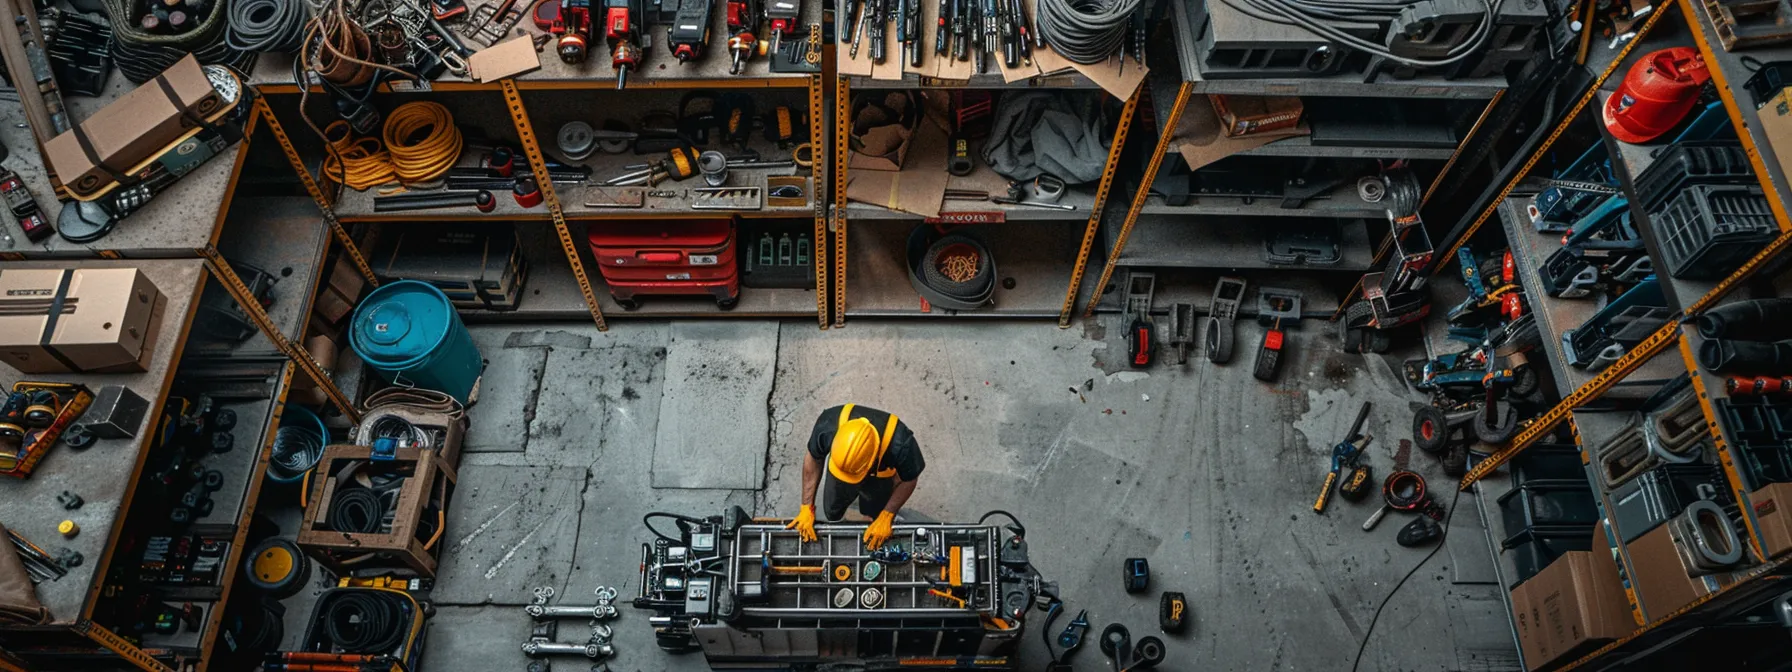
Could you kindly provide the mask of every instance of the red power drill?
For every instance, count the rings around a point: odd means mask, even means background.
[[[731,59],[730,74],[739,74],[750,59],[758,41],[753,32],[757,25],[760,14],[756,0],[727,0],[725,5],[726,23],[730,37],[728,43]]]
[[[643,55],[643,44],[638,45],[636,41],[645,39],[643,25],[645,11],[643,0],[605,0],[606,43],[611,47],[612,67],[618,71],[617,89],[624,88],[629,70],[638,66]]]

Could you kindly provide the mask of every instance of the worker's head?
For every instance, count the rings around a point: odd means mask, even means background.
[[[863,418],[854,418],[840,425],[834,436],[828,460],[828,471],[840,481],[850,484],[860,483],[875,466],[880,440],[878,432],[870,422]]]

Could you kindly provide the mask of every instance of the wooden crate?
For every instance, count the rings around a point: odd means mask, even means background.
[[[434,578],[440,550],[440,528],[436,530],[436,546],[425,547],[430,540],[421,530],[423,522],[435,523],[442,519],[427,510],[430,501],[440,501],[444,510],[455,488],[456,472],[435,451],[401,447],[393,461],[377,463],[370,462],[371,449],[365,446],[333,445],[327,447],[312,479],[306,508],[297,543],[318,560],[338,573],[370,567],[402,565],[427,578]],[[387,531],[380,533],[341,532],[330,528],[328,515],[339,488],[339,479],[366,470],[406,475],[393,506],[394,518]],[[374,555],[371,560],[347,562],[368,554]]]

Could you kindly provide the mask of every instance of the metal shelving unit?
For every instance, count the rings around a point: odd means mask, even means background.
[[[1543,289],[1537,271],[1542,262],[1562,246],[1560,236],[1535,232],[1526,212],[1531,202],[1531,196],[1514,196],[1501,203],[1499,211],[1519,279],[1531,312],[1537,319],[1540,332],[1544,334],[1542,347],[1556,383],[1558,396],[1566,396],[1586,383],[1594,375],[1586,370],[1569,366],[1560,336],[1565,330],[1579,325],[1598,310],[1598,304],[1591,299],[1563,299],[1549,296]]]
[[[1271,269],[1292,272],[1362,272],[1370,269],[1374,251],[1371,245],[1368,222],[1359,218],[1336,221],[1341,256],[1337,262],[1329,265],[1303,264],[1279,264],[1266,259],[1266,237],[1261,229],[1238,227],[1234,221],[1222,218],[1181,218],[1145,214],[1134,225],[1131,250],[1118,259],[1116,266],[1129,267],[1239,269]],[[1113,227],[1104,227],[1104,239],[1109,249],[1115,249],[1117,233]]]

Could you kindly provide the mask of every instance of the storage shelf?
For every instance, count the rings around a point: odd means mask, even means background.
[[[1276,264],[1263,258],[1268,227],[1244,227],[1235,222],[1217,219],[1175,220],[1159,217],[1140,217],[1132,229],[1126,249],[1116,265],[1130,267],[1205,268],[1222,269],[1272,269],[1290,272],[1362,272],[1371,268],[1375,253],[1363,220],[1339,220],[1341,259],[1333,265],[1296,265]],[[1110,221],[1102,227],[1108,250],[1114,249],[1118,234],[1118,223]]]
[[[1280,197],[1250,197],[1192,195],[1188,204],[1179,206],[1167,205],[1158,195],[1149,196],[1141,212],[1142,215],[1218,215],[1264,217],[1268,216],[1350,218],[1386,221],[1385,207],[1381,203],[1364,202],[1357,192],[1356,181],[1352,179],[1315,198],[1306,201],[1296,208],[1282,208]]]
[[[1753,153],[1759,156],[1762,166],[1755,168],[1763,188],[1776,194],[1780,204],[1792,203],[1792,192],[1789,187],[1788,177],[1782,169],[1774,147],[1760,121],[1759,111],[1741,87],[1753,74],[1753,69],[1743,63],[1744,57],[1764,63],[1792,60],[1792,45],[1784,44],[1748,48],[1740,52],[1725,51],[1713,34],[1711,18],[1704,3],[1697,0],[1690,0],[1681,7],[1697,20],[1689,21],[1695,42],[1706,62],[1729,86],[1717,86],[1718,92],[1732,116],[1732,121],[1741,120],[1737,130],[1752,147]],[[1782,230],[1787,230],[1789,222],[1779,221]],[[1777,148],[1782,151],[1792,151],[1792,148]]]
[[[1634,179],[1655,162],[1654,151],[1667,145],[1641,146],[1619,141],[1612,137],[1603,124],[1598,124],[1602,139],[1612,160],[1613,171],[1628,200],[1633,224],[1637,227],[1652,258],[1657,261],[1656,274],[1671,307],[1682,313],[1695,302],[1716,288],[1718,280],[1686,280],[1672,277],[1668,272],[1653,222],[1636,195]],[[1600,110],[1611,92],[1602,90],[1598,95]]]
[[[148,453],[147,444],[156,413],[167,396],[184,345],[200,288],[207,274],[201,260],[89,260],[81,263],[82,268],[139,268],[167,298],[159,324],[152,326],[157,335],[146,372],[129,374],[20,374],[9,367],[0,367],[0,382],[7,390],[19,379],[83,383],[96,393],[105,385],[124,385],[151,403],[134,439],[100,440],[92,447],[79,451],[56,445],[28,480],[0,479],[0,501],[37,503],[9,511],[6,526],[43,546],[68,547],[83,554],[87,560],[60,580],[37,585],[37,596],[50,613],[52,625],[68,626],[88,617],[112,558],[110,552],[119,533],[122,512],[128,510]],[[87,501],[80,510],[69,512],[48,504],[63,490],[77,493]],[[74,519],[85,531],[73,539],[61,539],[55,528],[63,519]],[[31,261],[8,263],[7,268],[64,268],[69,262]]]
[[[913,226],[894,222],[851,225],[848,234],[847,298],[846,315],[850,318],[1056,318],[1059,314],[1081,238],[1083,226],[1069,223],[1013,223],[966,226],[959,231],[978,237],[988,246],[999,275],[992,306],[977,311],[954,311],[937,308],[923,311],[921,297],[913,290],[906,267],[906,244]],[[1005,287],[1007,279],[1015,281],[1012,288]]]
[[[1057,89],[1100,90],[1100,85],[1072,69],[1030,77],[1010,82],[1002,75],[993,71],[989,73],[973,75],[967,79],[961,80],[926,77],[913,73],[906,73],[901,80],[880,79],[859,75],[847,76],[850,90],[968,89]],[[933,55],[930,49],[926,54]]]
[[[265,309],[271,321],[286,338],[294,342],[302,342],[318,278],[331,241],[330,229],[320,220],[317,206],[307,198],[259,198],[240,201],[241,207],[232,209],[231,226],[222,236],[217,247],[228,262],[256,267],[278,279],[272,291],[273,303]],[[258,332],[242,342],[227,342],[207,338],[195,333],[190,348],[191,353],[212,356],[259,356],[278,353],[274,345]],[[216,280],[207,283],[204,292],[225,292]],[[244,269],[234,269],[241,275]]]
[[[1640,622],[1648,622],[1649,612],[1636,589],[1637,579],[1627,547],[1613,529],[1609,512],[1613,510],[1609,496],[1605,492],[1602,479],[1599,475],[1597,447],[1618,434],[1623,427],[1628,413],[1598,413],[1576,410],[1570,416],[1577,431],[1579,444],[1590,487],[1595,495],[1601,521],[1597,529],[1604,536],[1617,564],[1621,582],[1630,603],[1633,618]]]
[[[1312,157],[1397,159],[1416,159],[1447,160],[1455,154],[1455,148],[1420,148],[1314,145],[1310,136],[1297,136],[1276,141],[1263,146],[1247,150],[1238,155],[1247,156]]]
[[[1451,80],[1429,75],[1403,80],[1385,76],[1373,82],[1366,82],[1362,73],[1342,73],[1325,77],[1295,78],[1210,79],[1205,77],[1196,42],[1201,28],[1185,3],[1171,3],[1172,12],[1169,19],[1176,22],[1175,38],[1183,79],[1195,83],[1196,93],[1268,95],[1491,99],[1509,86],[1503,77]]]
[[[1591,297],[1584,299],[1565,299],[1548,296],[1537,271],[1547,258],[1562,247],[1560,236],[1536,232],[1531,223],[1527,210],[1532,202],[1532,197],[1513,195],[1500,204],[1499,213],[1516,267],[1531,313],[1536,316],[1542,337],[1544,350],[1555,379],[1560,397],[1565,397],[1589,382],[1596,373],[1569,365],[1561,337],[1567,330],[1579,327],[1599,310],[1599,302]]]
[[[941,203],[941,214],[998,213],[1003,219],[1041,221],[1088,221],[1095,199],[1096,183],[1068,186],[1058,204],[1074,206],[1075,210],[1064,210],[995,203],[990,201],[946,200]],[[995,172],[973,152],[974,170],[967,176],[949,176],[945,189],[962,189],[988,193],[993,197],[1006,197],[1006,186],[1012,180]],[[844,209],[847,220],[908,221],[918,223],[925,219],[922,215],[893,209],[861,201],[849,201]],[[918,172],[923,168],[911,165],[903,173]],[[848,171],[849,178],[855,171]]]
[[[1491,564],[1497,585],[1495,590],[1500,596],[1513,637],[1514,652],[1522,669],[1531,669],[1523,659],[1523,647],[1518,641],[1515,612],[1511,598],[1512,581],[1516,578],[1518,570],[1511,554],[1502,551],[1501,544],[1509,535],[1505,531],[1503,514],[1497,504],[1498,500],[1513,488],[1510,472],[1506,471],[1489,475],[1474,486],[1473,495],[1487,541],[1493,556]]]
[[[26,239],[8,214],[0,224],[16,240],[13,249],[0,249],[0,254],[17,253],[29,258],[92,258],[104,252],[116,252],[126,257],[194,257],[197,250],[216,241],[247,151],[250,133],[182,178],[126,218],[117,222],[113,230],[92,243],[73,243],[55,234],[35,243]],[[50,223],[59,230],[62,206],[50,183],[45,162],[39,152],[32,130],[27,126],[22,107],[16,104],[0,106],[0,142],[12,151],[3,166],[17,173]],[[103,96],[95,98],[68,96],[67,103],[75,119],[86,120],[110,102],[136,87],[122,76],[114,76]]]
[[[769,56],[755,56],[738,76],[730,74],[725,12],[712,12],[712,28],[709,46],[702,57],[680,66],[666,48],[664,26],[650,26],[654,45],[645,51],[642,69],[629,73],[625,89],[665,88],[806,88],[810,77],[820,73],[780,73],[771,71]],[[599,29],[586,61],[577,65],[566,64],[557,57],[551,45],[539,53],[541,68],[515,78],[519,89],[616,89],[616,71],[609,67],[608,51]],[[270,92],[289,93],[297,90],[292,74],[292,56],[284,54],[262,54],[249,80]],[[446,74],[442,79],[428,82],[430,89],[440,91],[466,90],[499,91],[500,82],[478,82]],[[821,2],[803,2],[801,25],[819,25],[822,21]],[[533,35],[541,34],[526,16],[513,30],[526,30]],[[461,35],[462,41],[470,48],[481,50],[484,46]]]
[[[529,263],[528,275],[518,309],[510,311],[463,309],[458,312],[468,322],[507,322],[541,320],[590,320],[590,314],[568,263],[553,232],[544,228],[527,228],[518,231],[524,257]],[[815,316],[817,307],[813,290],[741,287],[737,306],[730,310],[720,310],[713,299],[706,297],[642,296],[639,309],[627,311],[615,302],[605,287],[599,269],[586,250],[581,250],[582,259],[605,319],[652,318],[766,318]],[[575,240],[584,241],[583,234],[575,231]]]

